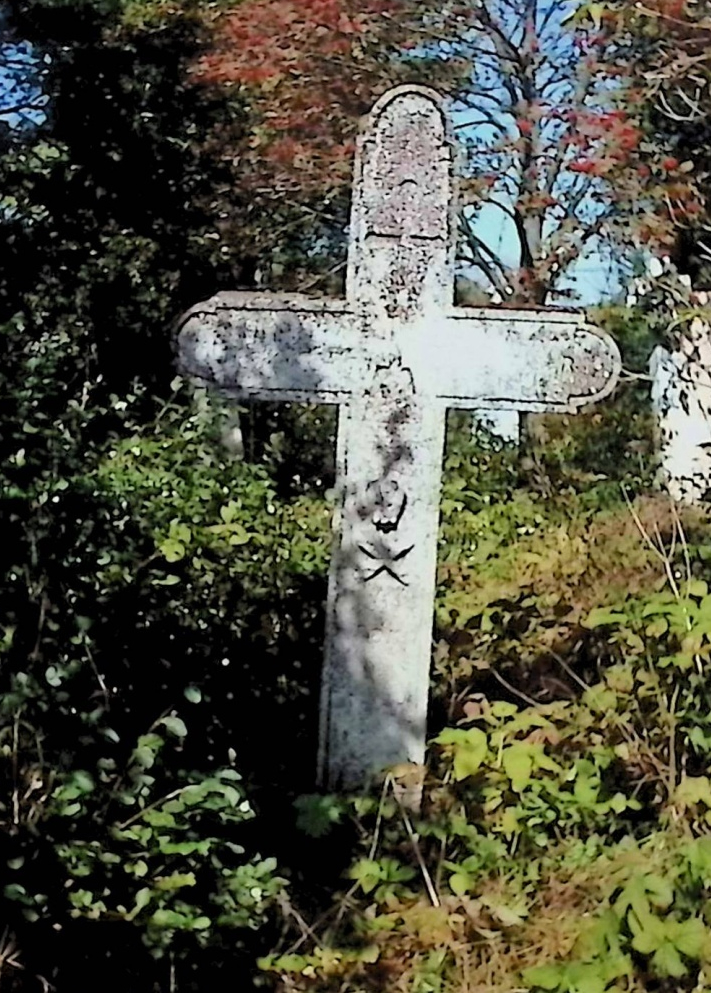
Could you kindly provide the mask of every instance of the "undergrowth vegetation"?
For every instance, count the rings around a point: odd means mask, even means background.
[[[551,702],[518,702],[472,692],[463,704],[461,718],[432,738],[431,772],[423,809],[416,817],[398,804],[396,777],[386,781],[379,801],[334,804],[329,820],[351,817],[359,826],[362,854],[347,873],[354,883],[322,917],[318,936],[302,931],[288,951],[262,960],[263,968],[281,975],[284,989],[393,989],[485,991],[552,990],[569,993],[615,990],[706,990],[711,959],[708,894],[711,883],[711,781],[709,777],[709,700],[704,671],[711,653],[711,600],[706,582],[688,576],[677,582],[673,563],[669,585],[643,596],[627,595],[610,608],[595,608],[583,618],[576,648],[588,648],[585,665],[571,651],[558,658],[567,689]],[[524,695],[509,676],[512,698]]]
[[[374,993],[381,990],[445,993],[699,991],[711,988],[711,689],[706,673],[711,655],[710,531],[706,512],[675,509],[653,486],[652,438],[643,382],[631,380],[611,403],[574,418],[536,418],[520,454],[472,432],[468,416],[451,416],[444,476],[427,780],[420,810],[399,803],[413,769],[397,767],[373,794],[350,798],[312,795],[324,594],[328,555],[333,417],[326,410],[253,413],[242,418],[248,459],[236,458],[226,440],[233,412],[176,379],[167,398],[155,399],[137,385],[122,395],[89,381],[56,411],[44,397],[57,350],[48,338],[46,352],[21,342],[12,368],[30,370],[13,399],[2,482],[8,537],[2,548],[0,744],[4,935],[0,949],[0,980],[12,989],[94,990],[97,975],[137,991],[274,986],[285,993]],[[607,315],[634,370],[650,349],[649,327],[633,315]]]
[[[317,836],[344,833],[358,846],[339,891],[308,923],[298,916],[280,946],[259,963],[281,991],[464,993],[652,991],[705,991],[711,988],[711,747],[708,666],[711,656],[710,533],[707,513],[678,509],[651,487],[651,438],[642,397],[630,387],[612,406],[577,419],[543,421],[543,439],[518,458],[485,439],[469,446],[464,425],[453,422],[444,493],[428,775],[421,809],[410,811],[400,802],[410,769],[395,769],[376,798],[348,800],[311,797],[300,800],[301,826]]]

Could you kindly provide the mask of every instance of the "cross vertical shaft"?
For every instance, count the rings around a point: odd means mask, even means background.
[[[424,756],[442,452],[444,443],[445,407],[423,394],[393,345],[399,333],[451,305],[453,292],[452,183],[452,149],[442,108],[427,91],[409,90],[406,114],[401,101],[389,95],[373,109],[372,124],[360,140],[355,176],[347,289],[349,304],[363,316],[369,334],[384,336],[384,355],[370,382],[340,410],[337,465],[340,506],[329,584],[320,738],[320,780],[328,789],[361,785],[375,771],[403,761],[422,763]]]
[[[332,789],[362,784],[375,772],[402,761],[422,763],[424,756],[442,452],[445,421],[443,406],[429,406],[414,397],[407,370],[389,367],[368,392],[342,409],[339,433],[342,506],[330,573],[321,724],[321,782]],[[390,440],[387,449],[382,444],[383,436]]]

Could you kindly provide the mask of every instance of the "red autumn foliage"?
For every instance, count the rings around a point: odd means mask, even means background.
[[[624,67],[628,81],[628,103],[647,108],[643,164],[647,169],[646,210],[656,218],[649,226],[657,232],[666,221],[665,239],[674,253],[676,238],[680,246],[688,237],[688,228],[696,228],[691,241],[701,240],[706,236],[697,216],[707,211],[704,194],[708,195],[709,136],[711,124],[707,91],[711,77],[711,8],[707,0],[691,3],[686,0],[645,0],[644,5],[631,0],[612,0],[610,11],[615,14],[610,40],[621,39]],[[679,261],[686,265],[688,261],[683,251]],[[687,228],[687,235],[682,235],[680,228]]]
[[[522,135],[527,136],[531,135],[533,131],[533,124],[530,120],[526,119],[521,119],[517,121],[517,125],[519,130]]]
[[[496,136],[487,149],[479,138],[468,147],[468,173],[464,185],[470,204],[498,201],[510,213],[521,241],[520,274],[513,287],[525,302],[541,302],[566,265],[588,240],[610,233],[629,242],[645,211],[655,213],[654,221],[646,224],[650,238],[665,239],[662,212],[655,209],[663,201],[671,170],[643,139],[641,97],[627,84],[625,66],[608,55],[617,25],[608,13],[593,30],[571,27],[565,61],[547,68],[569,88],[563,100],[542,83],[538,68],[549,57],[551,20],[544,11],[532,17],[524,0],[495,0],[441,4],[430,0],[234,0],[234,5],[208,9],[212,46],[193,68],[200,84],[236,90],[247,112],[234,135],[217,134],[214,141],[235,166],[236,189],[257,223],[278,233],[279,223],[295,203],[306,209],[304,225],[326,215],[342,229],[358,121],[385,88],[408,79],[458,93],[460,105],[482,115]],[[502,265],[500,279],[470,229],[471,261],[497,286],[508,279]],[[479,86],[502,97],[496,112],[476,96]],[[498,89],[475,75],[483,63],[502,80]],[[454,46],[441,45],[448,37],[457,40]],[[263,225],[265,207],[273,222]],[[674,211],[690,198],[678,197]],[[627,212],[633,223],[617,222]],[[550,0],[562,9],[566,0]],[[286,220],[292,236],[293,219]]]
[[[396,63],[386,53],[404,50],[413,41],[409,30],[418,5],[412,0],[244,0],[214,20],[212,50],[194,66],[194,75],[201,83],[241,88],[253,116],[253,135],[250,154],[242,155],[243,178],[259,186],[296,193],[342,187],[350,177],[353,142],[359,120],[381,92],[398,80]]]
[[[571,162],[569,166],[570,171],[590,175],[600,175],[600,170],[599,163],[589,159],[579,159]]]

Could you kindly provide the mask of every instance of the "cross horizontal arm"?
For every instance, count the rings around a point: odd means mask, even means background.
[[[583,314],[545,311],[483,310],[468,308],[456,308],[441,317],[441,325],[418,328],[416,334],[404,337],[403,360],[415,368],[415,378],[429,394],[438,396],[448,407],[513,409],[528,411],[572,412],[578,407],[598,401],[610,393],[615,386],[621,367],[619,352],[613,340],[602,331],[585,325]]]
[[[356,347],[360,338],[361,320],[352,313],[344,302],[317,299],[305,296],[234,292],[220,294],[194,307],[184,315],[178,333],[179,365],[183,373],[203,380],[234,398],[334,403],[358,389],[363,373],[362,357]]]

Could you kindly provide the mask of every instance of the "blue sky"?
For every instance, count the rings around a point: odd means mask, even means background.
[[[556,247],[555,231],[568,210],[577,221],[571,231],[588,232],[582,256],[567,268],[557,283],[566,294],[549,302],[595,304],[621,292],[619,268],[608,247],[590,236],[590,226],[604,216],[608,201],[604,182],[566,168],[581,152],[568,144],[569,120],[560,114],[578,111],[582,94],[588,109],[606,109],[610,106],[611,84],[604,78],[585,70],[571,30],[564,24],[582,0],[482,0],[477,26],[461,38],[461,52],[470,57],[473,67],[469,92],[459,96],[454,111],[455,130],[466,152],[465,175],[488,175],[492,182],[482,201],[473,199],[468,216],[474,220],[474,234],[511,269],[518,269],[521,245],[510,213],[520,197],[521,146],[516,146],[521,119],[528,119],[538,135],[534,162],[540,171],[540,182],[560,205],[546,210],[543,237],[548,249]],[[539,46],[532,57],[525,39],[526,23],[531,24]],[[533,86],[533,97],[525,93],[521,64],[521,50],[527,52],[527,86]],[[562,235],[564,245],[571,245],[570,232]],[[539,116],[533,120],[529,117],[529,105]],[[447,54],[459,54],[457,43]],[[484,275],[475,280],[488,285]]]
[[[621,287],[615,265],[598,251],[592,248],[575,263],[571,267],[569,275],[560,282],[565,289],[570,288],[574,294],[567,302],[584,306],[597,304],[619,294]],[[493,205],[484,205],[479,211],[476,227],[477,234],[493,249],[498,252],[505,263],[513,268],[517,265],[519,245],[511,220]]]

